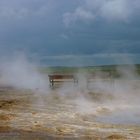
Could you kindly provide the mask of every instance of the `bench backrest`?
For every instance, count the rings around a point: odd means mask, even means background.
[[[74,79],[75,78],[74,75],[48,75],[50,79]]]

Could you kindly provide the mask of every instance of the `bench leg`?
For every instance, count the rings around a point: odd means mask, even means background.
[[[90,82],[87,78],[86,82],[86,86],[88,90],[89,88],[89,86]]]
[[[52,80],[50,80],[50,87],[53,87],[54,85],[54,81]]]
[[[74,85],[78,85],[78,80],[76,79],[74,79]]]

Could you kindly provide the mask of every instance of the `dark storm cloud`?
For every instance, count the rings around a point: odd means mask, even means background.
[[[86,54],[109,53],[140,53],[140,20],[139,16],[140,4],[139,0],[73,0],[11,0],[0,0],[0,45],[1,51],[3,50],[10,51],[20,49],[26,50],[30,52],[40,54],[40,56],[45,55],[51,55],[78,54],[82,55]]]
[[[122,21],[126,22],[130,21],[131,17],[137,14],[139,10],[140,6],[139,7],[140,3],[139,0],[103,0],[83,0],[83,3],[76,7],[72,12],[68,12],[64,14],[64,23],[68,26],[73,23],[74,23],[79,20],[79,21],[88,22],[92,22],[98,18],[103,18],[104,20],[115,21]]]

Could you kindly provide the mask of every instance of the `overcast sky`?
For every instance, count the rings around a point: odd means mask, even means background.
[[[123,53],[140,54],[140,0],[0,0],[0,46],[1,52],[5,51],[10,52],[17,50],[24,50],[31,53],[35,55],[41,56],[72,55],[91,55],[102,54]]]

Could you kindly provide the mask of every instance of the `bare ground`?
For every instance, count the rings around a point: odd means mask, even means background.
[[[79,112],[75,108],[75,104],[68,100],[72,99],[67,99],[61,98],[53,92],[49,95],[41,94],[37,93],[33,93],[30,91],[23,91],[12,89],[4,89],[0,90],[0,140],[31,140],[29,139],[40,140],[58,139],[85,140],[140,140],[140,125],[120,124],[102,123],[96,120],[97,115],[93,114],[88,114],[86,115]],[[101,113],[107,113],[109,110],[103,109],[98,111]]]

